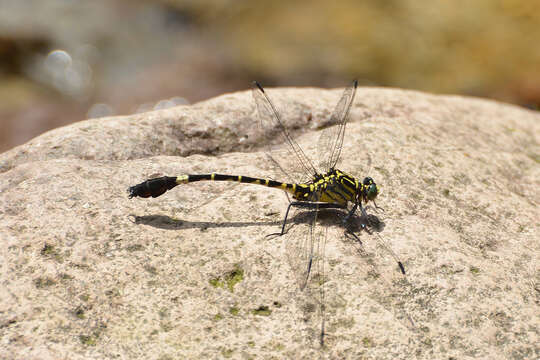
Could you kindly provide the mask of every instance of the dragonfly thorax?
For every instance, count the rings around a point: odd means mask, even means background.
[[[367,202],[375,199],[378,193],[378,187],[371,178],[367,178],[361,183],[353,177],[337,169],[332,169],[325,174],[316,174],[311,182],[304,184],[296,184],[293,198],[297,200],[315,202],[321,202],[345,205],[349,202],[354,203]]]

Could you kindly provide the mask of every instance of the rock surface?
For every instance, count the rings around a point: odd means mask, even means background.
[[[288,202],[279,190],[253,185],[205,182],[180,186],[156,199],[127,199],[126,188],[153,176],[216,172],[260,177],[273,175],[265,158],[250,92],[230,94],[193,105],[129,116],[84,121],[51,131],[0,156],[0,235],[1,239],[0,350],[1,359],[68,359],[287,358],[460,359],[471,358],[530,359],[539,357],[540,271],[539,193],[540,185],[540,113],[485,100],[388,89],[360,88],[352,109],[339,168],[361,179],[369,173],[382,189],[377,202],[385,211],[368,210],[382,221],[379,231],[358,233],[362,246],[345,238],[337,220],[329,221],[325,260],[325,346],[321,349],[315,336],[318,326],[309,293],[299,291],[287,257],[296,232],[275,238],[265,236],[278,230]],[[308,155],[315,155],[318,137],[342,90],[298,89],[269,89],[269,94],[280,108],[290,131]],[[393,250],[404,264],[408,274],[402,276],[383,243]]]

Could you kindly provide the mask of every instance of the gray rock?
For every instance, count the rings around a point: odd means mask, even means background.
[[[319,292],[299,291],[289,262],[299,229],[277,238],[265,236],[278,230],[288,202],[281,191],[254,185],[204,182],[180,186],[156,199],[127,199],[126,188],[150,177],[213,172],[255,176],[275,176],[262,151],[266,139],[259,134],[250,92],[229,94],[194,105],[134,115],[83,121],[48,132],[0,156],[0,235],[1,241],[0,358],[27,359],[139,358],[144,359],[211,358],[422,358],[426,359],[501,358],[539,358],[540,244],[539,239],[540,113],[490,101],[390,89],[360,88],[351,114],[339,168],[361,179],[369,174],[382,189],[377,202],[384,210],[367,209],[384,224],[376,231],[358,233],[362,246],[346,238],[336,216],[320,216],[328,228],[325,256],[325,346],[320,348],[317,338],[321,318],[316,306]],[[316,154],[317,139],[339,97],[341,90],[299,89],[269,89],[269,94],[282,109],[283,119],[307,154]],[[403,277],[386,248],[392,249],[404,264],[408,274]]]

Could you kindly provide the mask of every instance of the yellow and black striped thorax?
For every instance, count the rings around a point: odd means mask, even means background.
[[[362,184],[358,182],[355,178],[338,170],[333,169],[323,175],[316,176],[312,182],[305,184],[297,184],[296,190],[293,194],[294,199],[302,201],[321,202],[345,205],[349,202],[356,202],[358,192],[362,189]]]

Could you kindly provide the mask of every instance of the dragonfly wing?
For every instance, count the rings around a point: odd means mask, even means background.
[[[325,264],[325,250],[327,238],[327,227],[317,225],[319,210],[316,206],[312,209],[300,209],[294,217],[294,223],[287,235],[287,257],[296,279],[298,296],[295,297],[301,306],[305,318],[310,325],[307,330],[312,340],[324,345],[325,325],[325,285],[326,281]]]
[[[354,101],[357,87],[357,81],[355,80],[352,84],[345,89],[331,116],[329,126],[324,129],[320,135],[317,148],[318,148],[319,170],[321,173],[325,173],[336,166],[339,160],[341,152],[345,131],[347,121],[348,121],[350,109]]]
[[[259,83],[255,82],[252,92],[255,101],[259,116],[260,129],[262,136],[266,138],[267,147],[266,152],[274,168],[278,168],[283,175],[287,177],[290,182],[302,182],[312,178],[316,171],[312,163],[295,140],[291,136],[285,126],[277,109],[271,101],[265,91]],[[285,146],[275,146],[277,139],[279,145],[285,143]]]

